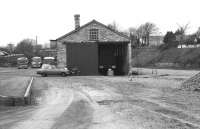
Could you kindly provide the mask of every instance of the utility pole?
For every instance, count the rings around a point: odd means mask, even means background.
[[[37,36],[36,34],[35,40],[35,44],[33,44],[33,52],[36,53],[37,49]]]
[[[36,36],[36,47],[37,45],[37,34]]]

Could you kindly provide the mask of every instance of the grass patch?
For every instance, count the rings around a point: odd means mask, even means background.
[[[8,78],[6,79],[0,80],[0,95],[7,96],[20,97],[24,95],[26,88],[30,80],[30,77],[10,77],[12,78]]]

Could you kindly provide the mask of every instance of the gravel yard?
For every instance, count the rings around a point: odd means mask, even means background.
[[[82,128],[89,129],[122,129],[120,128],[130,129],[200,129],[200,95],[198,91],[187,91],[181,89],[181,85],[185,80],[199,72],[197,71],[181,71],[169,70],[169,74],[162,77],[163,73],[168,73],[168,70],[162,70],[162,74],[158,76],[152,75],[150,74],[135,76],[132,81],[129,81],[128,77],[124,76],[111,77],[103,76],[87,76],[57,77],[43,77],[37,76],[32,73],[35,77],[35,81],[33,82],[32,95],[32,106],[22,107],[15,107],[4,112],[2,107],[0,122],[0,127],[7,129],[25,129],[28,127],[40,129],[67,129],[65,128],[76,129]],[[142,72],[146,72],[144,68]]]

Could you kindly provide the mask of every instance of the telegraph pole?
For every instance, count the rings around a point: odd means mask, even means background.
[[[37,45],[37,34],[36,36],[36,47]]]

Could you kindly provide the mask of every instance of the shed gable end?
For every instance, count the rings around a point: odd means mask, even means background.
[[[91,22],[85,26],[84,26],[80,29],[69,34],[65,36],[60,39],[59,40],[63,42],[85,42],[90,41],[94,39],[99,42],[128,42],[129,40],[129,38],[123,35],[120,35],[119,33],[112,30],[108,28],[104,25],[95,21],[93,21]],[[93,32],[90,30],[95,30],[98,32],[94,33],[90,33]]]

